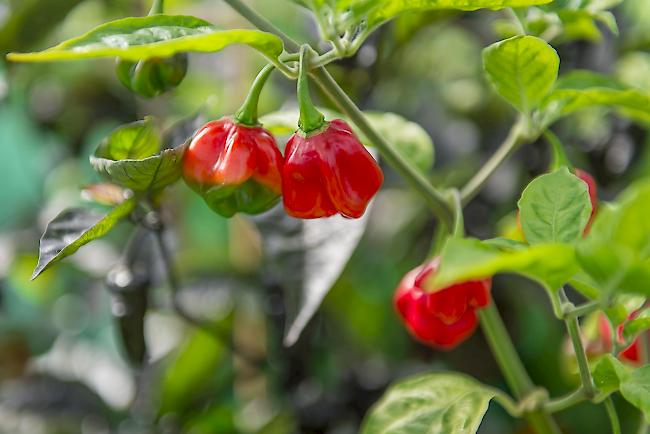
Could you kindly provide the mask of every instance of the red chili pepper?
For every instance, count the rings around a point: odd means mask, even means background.
[[[394,300],[397,311],[411,334],[423,343],[433,347],[448,350],[453,348],[471,336],[477,325],[477,319],[476,310],[486,306],[490,303],[491,278],[474,281],[469,281],[455,284],[435,292],[425,292],[421,287],[422,282],[432,273],[437,273],[440,260],[437,256],[431,261],[407,273],[400,283],[396,291]]]
[[[306,219],[330,216],[339,213],[345,217],[358,218],[362,216],[369,202],[379,189],[383,181],[383,173],[374,159],[364,147],[346,123],[341,120],[332,120],[316,133],[304,134],[299,131],[290,138],[285,149],[285,161],[283,171],[283,195],[284,207],[289,215]]]
[[[612,348],[612,336],[610,323],[605,314],[601,314],[598,319],[599,332],[603,347],[608,353]],[[618,354],[619,358],[635,364],[641,364],[640,341],[640,335],[627,347]],[[617,343],[624,343],[625,341],[623,334],[625,323],[619,325],[616,329]],[[628,316],[628,320],[634,319],[641,311],[635,311]],[[650,337],[648,342],[650,345]]]
[[[227,116],[216,121],[209,122],[196,133],[184,155],[183,168],[183,176],[188,185],[200,194],[211,208],[219,214],[229,217],[238,212],[256,214],[267,210],[277,202],[281,193],[281,178],[282,156],[271,133],[259,126],[250,126],[239,123]]]

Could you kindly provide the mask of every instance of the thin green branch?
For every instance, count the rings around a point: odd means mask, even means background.
[[[587,358],[582,341],[582,339],[579,328],[579,323],[577,317],[564,319],[565,324],[573,346],[579,370],[583,390],[587,398],[592,399],[598,392],[591,375]],[[566,298],[563,288],[560,288],[559,293],[561,298]]]
[[[478,310],[479,317],[482,329],[494,356],[510,388],[517,399],[521,399],[534,391],[535,387],[517,353],[510,337],[493,302],[485,308]],[[560,433],[559,429],[548,413],[541,409],[526,414],[526,418],[538,434],[552,434]]]
[[[497,149],[481,168],[467,183],[461,190],[461,198],[464,205],[470,202],[478,193],[483,187],[487,180],[496,170],[519,146],[525,142],[527,137],[526,130],[527,122],[521,117],[512,127],[506,138]]]
[[[568,309],[564,310],[563,315],[565,319],[577,318],[583,316],[587,315],[601,308],[601,303],[598,301],[590,301],[592,302],[587,302],[581,305]]]
[[[576,390],[564,396],[550,400],[544,405],[545,410],[550,413],[554,413],[562,411],[588,399],[587,398],[583,388],[581,387]]]
[[[621,428],[620,423],[617,412],[612,399],[610,395],[604,402],[604,404],[611,426],[612,430],[612,434],[621,434]]]

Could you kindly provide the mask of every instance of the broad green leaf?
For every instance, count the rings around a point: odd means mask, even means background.
[[[620,195],[615,205],[608,207],[601,207],[595,219],[588,236],[578,243],[576,252],[578,260],[582,267],[599,286],[604,293],[618,292],[633,293],[650,296],[650,219],[646,218],[650,211],[650,181],[644,180],[632,185]]]
[[[424,172],[428,172],[432,167],[434,160],[434,147],[431,137],[421,126],[396,114],[387,112],[366,112],[366,118],[372,126],[376,129],[408,160]],[[297,128],[298,110],[282,110],[262,116],[259,121],[275,135],[286,135],[295,132]],[[338,117],[347,121],[365,146],[374,146],[362,133],[354,124],[349,122],[344,116],[331,110],[320,109],[329,121]]]
[[[29,53],[10,53],[7,58],[12,61],[25,62],[37,62],[70,60],[86,58],[115,57],[133,61],[158,57],[169,57],[180,52],[215,52],[234,44],[246,44],[256,49],[266,56],[272,58],[277,57],[283,50],[282,41],[275,35],[255,30],[220,30],[208,22],[189,16],[154,15],[145,17],[134,17],[116,20],[99,26],[78,38],[74,38],[41,52]]]
[[[631,370],[611,354],[606,354],[595,363],[592,369],[592,375],[596,386],[603,395],[598,397],[600,400],[612,393],[619,390],[621,381],[628,376]]]
[[[151,118],[146,119],[120,127],[111,133],[99,146],[94,155],[90,157],[90,162],[94,169],[114,183],[126,188],[136,191],[157,191],[178,180],[181,175],[182,158],[186,145],[184,144],[172,149],[166,149],[158,153],[161,145],[161,138],[154,128]]]
[[[557,78],[559,66],[559,58],[556,51],[542,39],[531,36],[515,36],[487,47],[483,53],[484,68],[490,81],[500,95],[521,112],[528,113],[537,106],[546,97],[553,87]]]
[[[501,250],[487,243],[474,239],[461,239],[451,238],[443,249],[441,256],[441,265],[438,273],[429,278],[423,285],[428,290],[434,290],[446,287],[453,283],[490,277],[496,274],[505,272],[520,274],[539,282],[548,290],[553,291],[565,283],[579,270],[575,257],[574,248],[568,244],[541,244],[514,249]]]
[[[477,431],[491,399],[496,396],[496,392],[472,379],[463,375],[454,373],[442,373],[421,375],[403,380],[391,386],[381,399],[371,408],[364,421],[360,434],[473,434]]]
[[[650,329],[650,309],[646,309],[633,319],[627,322],[624,327],[623,332],[623,336],[625,340],[631,340],[640,334]]]
[[[644,415],[646,422],[650,424],[650,365],[646,365],[635,370],[629,375],[621,381],[620,388],[620,392],[625,399],[640,410]]]
[[[587,184],[572,174],[564,167],[552,173],[545,174],[534,179],[525,189],[518,203],[522,228],[527,241],[531,244],[550,243],[571,243],[581,238],[585,227],[590,217],[592,208],[588,192]]]
[[[136,202],[132,197],[116,207],[107,214],[103,214],[88,210],[76,208],[63,211],[48,224],[45,231],[40,240],[39,257],[38,263],[32,275],[32,280],[54,263],[76,252],[79,248],[88,243],[107,234],[120,220],[128,216],[135,207]]]
[[[149,157],[155,154],[161,148],[161,140],[160,135],[156,132],[152,117],[147,116],[144,120],[124,125],[116,129],[106,138],[101,143],[95,153],[95,156],[112,160],[133,159],[141,159]]]
[[[541,106],[543,125],[547,126],[560,118],[571,114],[579,110],[590,107],[606,107],[611,108],[630,118],[644,123],[650,121],[650,93],[640,89],[627,86],[610,77],[587,71],[574,71],[559,79],[555,90],[546,97]]]

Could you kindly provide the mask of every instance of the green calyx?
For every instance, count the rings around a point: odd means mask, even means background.
[[[239,212],[254,215],[267,211],[279,202],[280,195],[266,186],[252,179],[250,179],[243,183],[238,185],[215,185],[208,188],[203,188],[200,193],[204,200],[213,211],[224,217],[230,218]]]
[[[262,69],[256,77],[246,98],[242,106],[235,114],[235,122],[248,126],[255,126],[259,125],[258,118],[258,103],[261,92],[268,78],[275,68],[273,65],[269,64]]]
[[[297,82],[297,93],[300,111],[300,115],[298,124],[300,129],[303,133],[308,134],[313,131],[321,129],[326,124],[325,117],[314,105],[310,97],[308,80],[309,70],[308,63],[310,46],[302,45],[300,52],[300,65],[299,74]]]

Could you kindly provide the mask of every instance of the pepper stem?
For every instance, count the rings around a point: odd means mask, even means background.
[[[159,14],[163,14],[164,6],[164,0],[154,0],[153,4],[148,15],[150,16],[153,15]]]
[[[322,127],[325,123],[325,118],[323,114],[317,110],[312,101],[310,96],[308,79],[309,69],[308,64],[309,56],[308,51],[310,46],[303,45],[300,50],[300,64],[299,75],[297,81],[297,93],[300,110],[299,127],[304,133],[308,133]]]
[[[552,156],[549,170],[554,171],[565,166],[566,166],[572,173],[574,169],[565,152],[563,145],[557,136],[551,131],[547,130],[544,134],[545,138],[551,146]]]
[[[244,102],[240,109],[236,111],[235,118],[236,122],[244,125],[255,126],[259,124],[258,119],[258,103],[261,92],[268,78],[275,67],[274,65],[270,64],[264,67],[258,74],[254,81]]]

